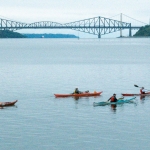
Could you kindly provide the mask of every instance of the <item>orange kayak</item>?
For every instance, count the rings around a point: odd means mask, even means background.
[[[57,97],[84,97],[97,96],[101,96],[99,95],[103,92],[101,91],[102,92],[97,92],[89,93],[91,92],[87,93],[75,94],[54,94],[56,98]]]
[[[123,96],[150,96],[150,92],[143,94],[138,93],[140,94],[129,94],[125,93],[125,94],[122,93]]]

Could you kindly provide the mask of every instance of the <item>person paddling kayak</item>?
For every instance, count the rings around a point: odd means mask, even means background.
[[[143,86],[140,90],[141,95],[142,94],[146,94],[147,90],[143,89],[145,88]]]
[[[113,102],[117,102],[116,94],[112,94],[114,95],[112,96],[108,99],[108,101]]]
[[[89,90],[88,90],[84,92],[79,91],[78,88],[75,88],[74,92],[71,94],[80,94],[85,93],[89,93]]]
[[[81,94],[82,92],[77,89],[79,88],[75,88],[75,90],[73,94]]]

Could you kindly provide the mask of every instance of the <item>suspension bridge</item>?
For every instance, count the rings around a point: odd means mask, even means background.
[[[24,29],[70,29],[78,31],[95,35],[97,35],[99,39],[103,35],[115,32],[120,31],[120,37],[122,37],[122,30],[127,29],[129,30],[129,36],[132,36],[132,30],[137,30],[144,25],[146,25],[146,23],[145,23],[129,17],[130,16],[125,16],[127,17],[134,20],[135,21],[142,23],[142,25],[135,25],[130,22],[124,21],[122,19],[122,15],[124,14],[120,14],[120,19],[111,19],[114,17],[108,18],[102,17],[100,16],[86,19],[68,23],[63,24],[55,22],[49,21],[42,21],[31,23],[24,23],[16,21],[9,20],[0,18],[0,30],[10,30],[12,31]]]

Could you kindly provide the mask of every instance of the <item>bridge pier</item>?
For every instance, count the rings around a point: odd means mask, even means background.
[[[98,38],[101,38],[101,34],[98,34]]]
[[[132,35],[131,24],[130,22],[129,31],[129,37],[133,36]]]
[[[99,24],[99,26],[98,31],[99,29],[98,34],[98,38],[101,38],[101,35],[100,24],[101,26],[100,22],[101,24],[100,19],[100,15],[98,18]]]

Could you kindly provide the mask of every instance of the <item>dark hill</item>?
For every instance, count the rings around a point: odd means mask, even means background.
[[[0,38],[25,38],[27,37],[19,33],[7,30],[0,30]]]
[[[134,37],[143,36],[150,36],[150,25],[145,25],[147,26],[142,27],[133,35]]]

